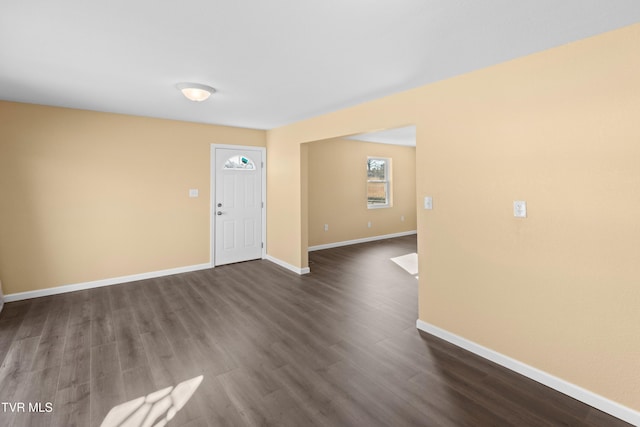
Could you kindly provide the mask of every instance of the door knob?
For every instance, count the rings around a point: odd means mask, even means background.
[[[217,215],[219,216],[223,214],[222,213],[221,211],[217,211]]]
[[[222,203],[218,203],[217,206],[218,207],[222,207]]]

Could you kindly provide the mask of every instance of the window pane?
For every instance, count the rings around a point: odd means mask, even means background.
[[[381,159],[368,159],[367,163],[367,167],[368,179],[382,180],[386,180],[385,173],[385,160]]]
[[[232,169],[251,170],[255,170],[255,165],[251,160],[244,156],[236,155],[226,160],[224,165],[224,169]]]
[[[378,205],[380,204],[382,205],[387,204],[387,193],[386,189],[387,187],[386,183],[382,182],[367,182],[367,200],[368,204]]]

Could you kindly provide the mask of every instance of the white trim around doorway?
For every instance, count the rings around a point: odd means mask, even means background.
[[[211,144],[210,151],[210,242],[210,267],[215,268],[215,219],[214,215],[215,209],[215,203],[216,149],[229,149],[255,151],[260,151],[262,155],[261,175],[262,183],[262,199],[263,203],[262,210],[262,260],[266,257],[267,250],[266,235],[266,212],[267,208],[266,187],[266,170],[267,166],[266,151],[266,147],[248,146],[225,144]]]

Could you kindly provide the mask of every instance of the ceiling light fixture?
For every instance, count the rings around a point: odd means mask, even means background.
[[[204,85],[195,83],[180,83],[176,85],[181,91],[186,98],[192,101],[200,102],[205,100],[209,98],[211,94],[215,92],[215,89],[209,86]]]

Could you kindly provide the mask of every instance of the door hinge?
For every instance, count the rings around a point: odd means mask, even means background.
[[[261,244],[261,248],[264,248],[264,244],[263,241]]]
[[[261,162],[261,167],[264,168],[264,162]]]
[[[261,202],[261,207],[264,208],[264,202]]]

